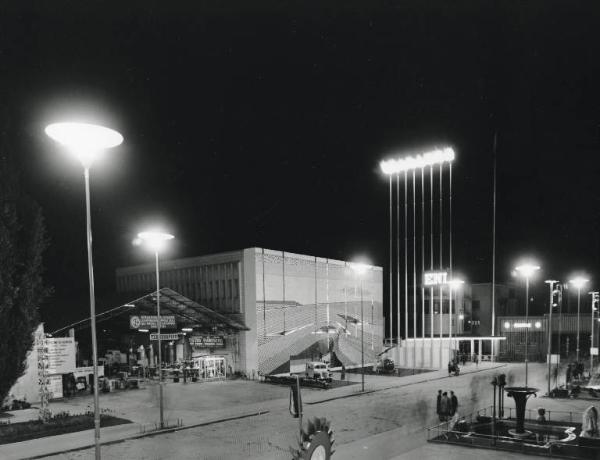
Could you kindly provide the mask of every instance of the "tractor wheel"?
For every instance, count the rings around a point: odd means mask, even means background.
[[[313,419],[308,421],[307,431],[302,430],[302,439],[298,439],[298,449],[290,448],[294,460],[329,460],[334,452],[332,448],[334,441],[333,431],[330,426],[330,422],[323,417]]]

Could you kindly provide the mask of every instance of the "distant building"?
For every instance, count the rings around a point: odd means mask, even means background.
[[[548,349],[548,335],[549,315],[538,315],[526,317],[522,316],[501,316],[497,318],[496,329],[496,335],[506,337],[500,344],[498,359],[504,361],[524,361],[525,355],[525,331],[528,330],[528,351],[529,361],[545,362]],[[552,316],[552,327],[551,334],[552,346],[551,350],[552,354],[560,354],[562,358],[575,359],[577,344],[578,316],[574,314],[559,314],[555,312]],[[579,338],[580,360],[589,360],[591,341],[591,328],[590,311],[579,315]]]
[[[492,283],[476,283],[471,285],[471,309],[466,328],[470,328],[470,334],[476,336],[492,336]],[[520,295],[522,288],[512,284],[495,284],[495,314],[497,319],[500,316],[511,316],[520,315],[524,311],[521,307],[523,295]]]

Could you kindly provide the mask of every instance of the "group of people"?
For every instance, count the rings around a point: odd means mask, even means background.
[[[566,380],[568,384],[573,380],[578,380],[583,377],[584,369],[584,364],[580,362],[574,362],[568,364],[566,371]]]
[[[450,397],[447,392],[442,392],[442,390],[438,390],[437,401],[437,412],[440,421],[448,421],[456,414],[458,406],[458,400],[456,396],[453,391],[450,391]]]

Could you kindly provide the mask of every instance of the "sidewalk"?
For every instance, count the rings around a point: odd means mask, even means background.
[[[181,420],[184,427],[168,429],[164,432],[176,431],[204,424],[218,423],[229,419],[248,417],[269,412],[271,408],[288,407],[288,388],[255,382],[235,381],[206,384],[214,386],[184,386],[168,383],[165,393],[165,419],[170,421]],[[105,444],[157,434],[154,430],[157,412],[154,387],[150,386],[147,390],[132,390],[140,393],[121,393],[101,398],[101,408],[114,408],[116,415],[135,422],[101,429],[101,443]],[[313,405],[336,399],[354,397],[375,392],[449,378],[446,369],[401,377],[374,375],[365,375],[365,393],[361,393],[361,383],[326,390],[303,390],[303,403]],[[78,432],[9,444],[0,445],[0,458],[4,460],[38,457],[94,446],[94,430]],[[89,398],[53,403],[50,408],[54,411],[86,408]],[[504,364],[483,363],[478,366],[467,366],[460,369],[463,375],[503,367]],[[346,373],[346,378],[353,382],[361,382],[361,374]],[[271,398],[243,404],[244,395],[239,393],[244,393],[248,399],[266,397]],[[36,410],[28,410],[21,418],[38,415]],[[215,396],[223,399],[215,403]],[[224,403],[217,408],[219,402]],[[212,403],[213,408],[207,408]]]

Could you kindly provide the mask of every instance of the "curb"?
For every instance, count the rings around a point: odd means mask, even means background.
[[[132,440],[180,431],[205,426],[236,420],[258,416],[271,412],[267,410],[253,413],[205,422],[202,422],[190,425],[167,428],[160,430],[151,431],[129,436],[119,439],[105,442],[101,442],[101,446],[106,446],[116,444],[130,440]],[[29,457],[22,457],[25,459],[29,460],[45,458],[52,455],[56,455],[83,450],[95,447],[94,443],[90,444],[70,449],[69,449],[45,453],[45,454]]]

